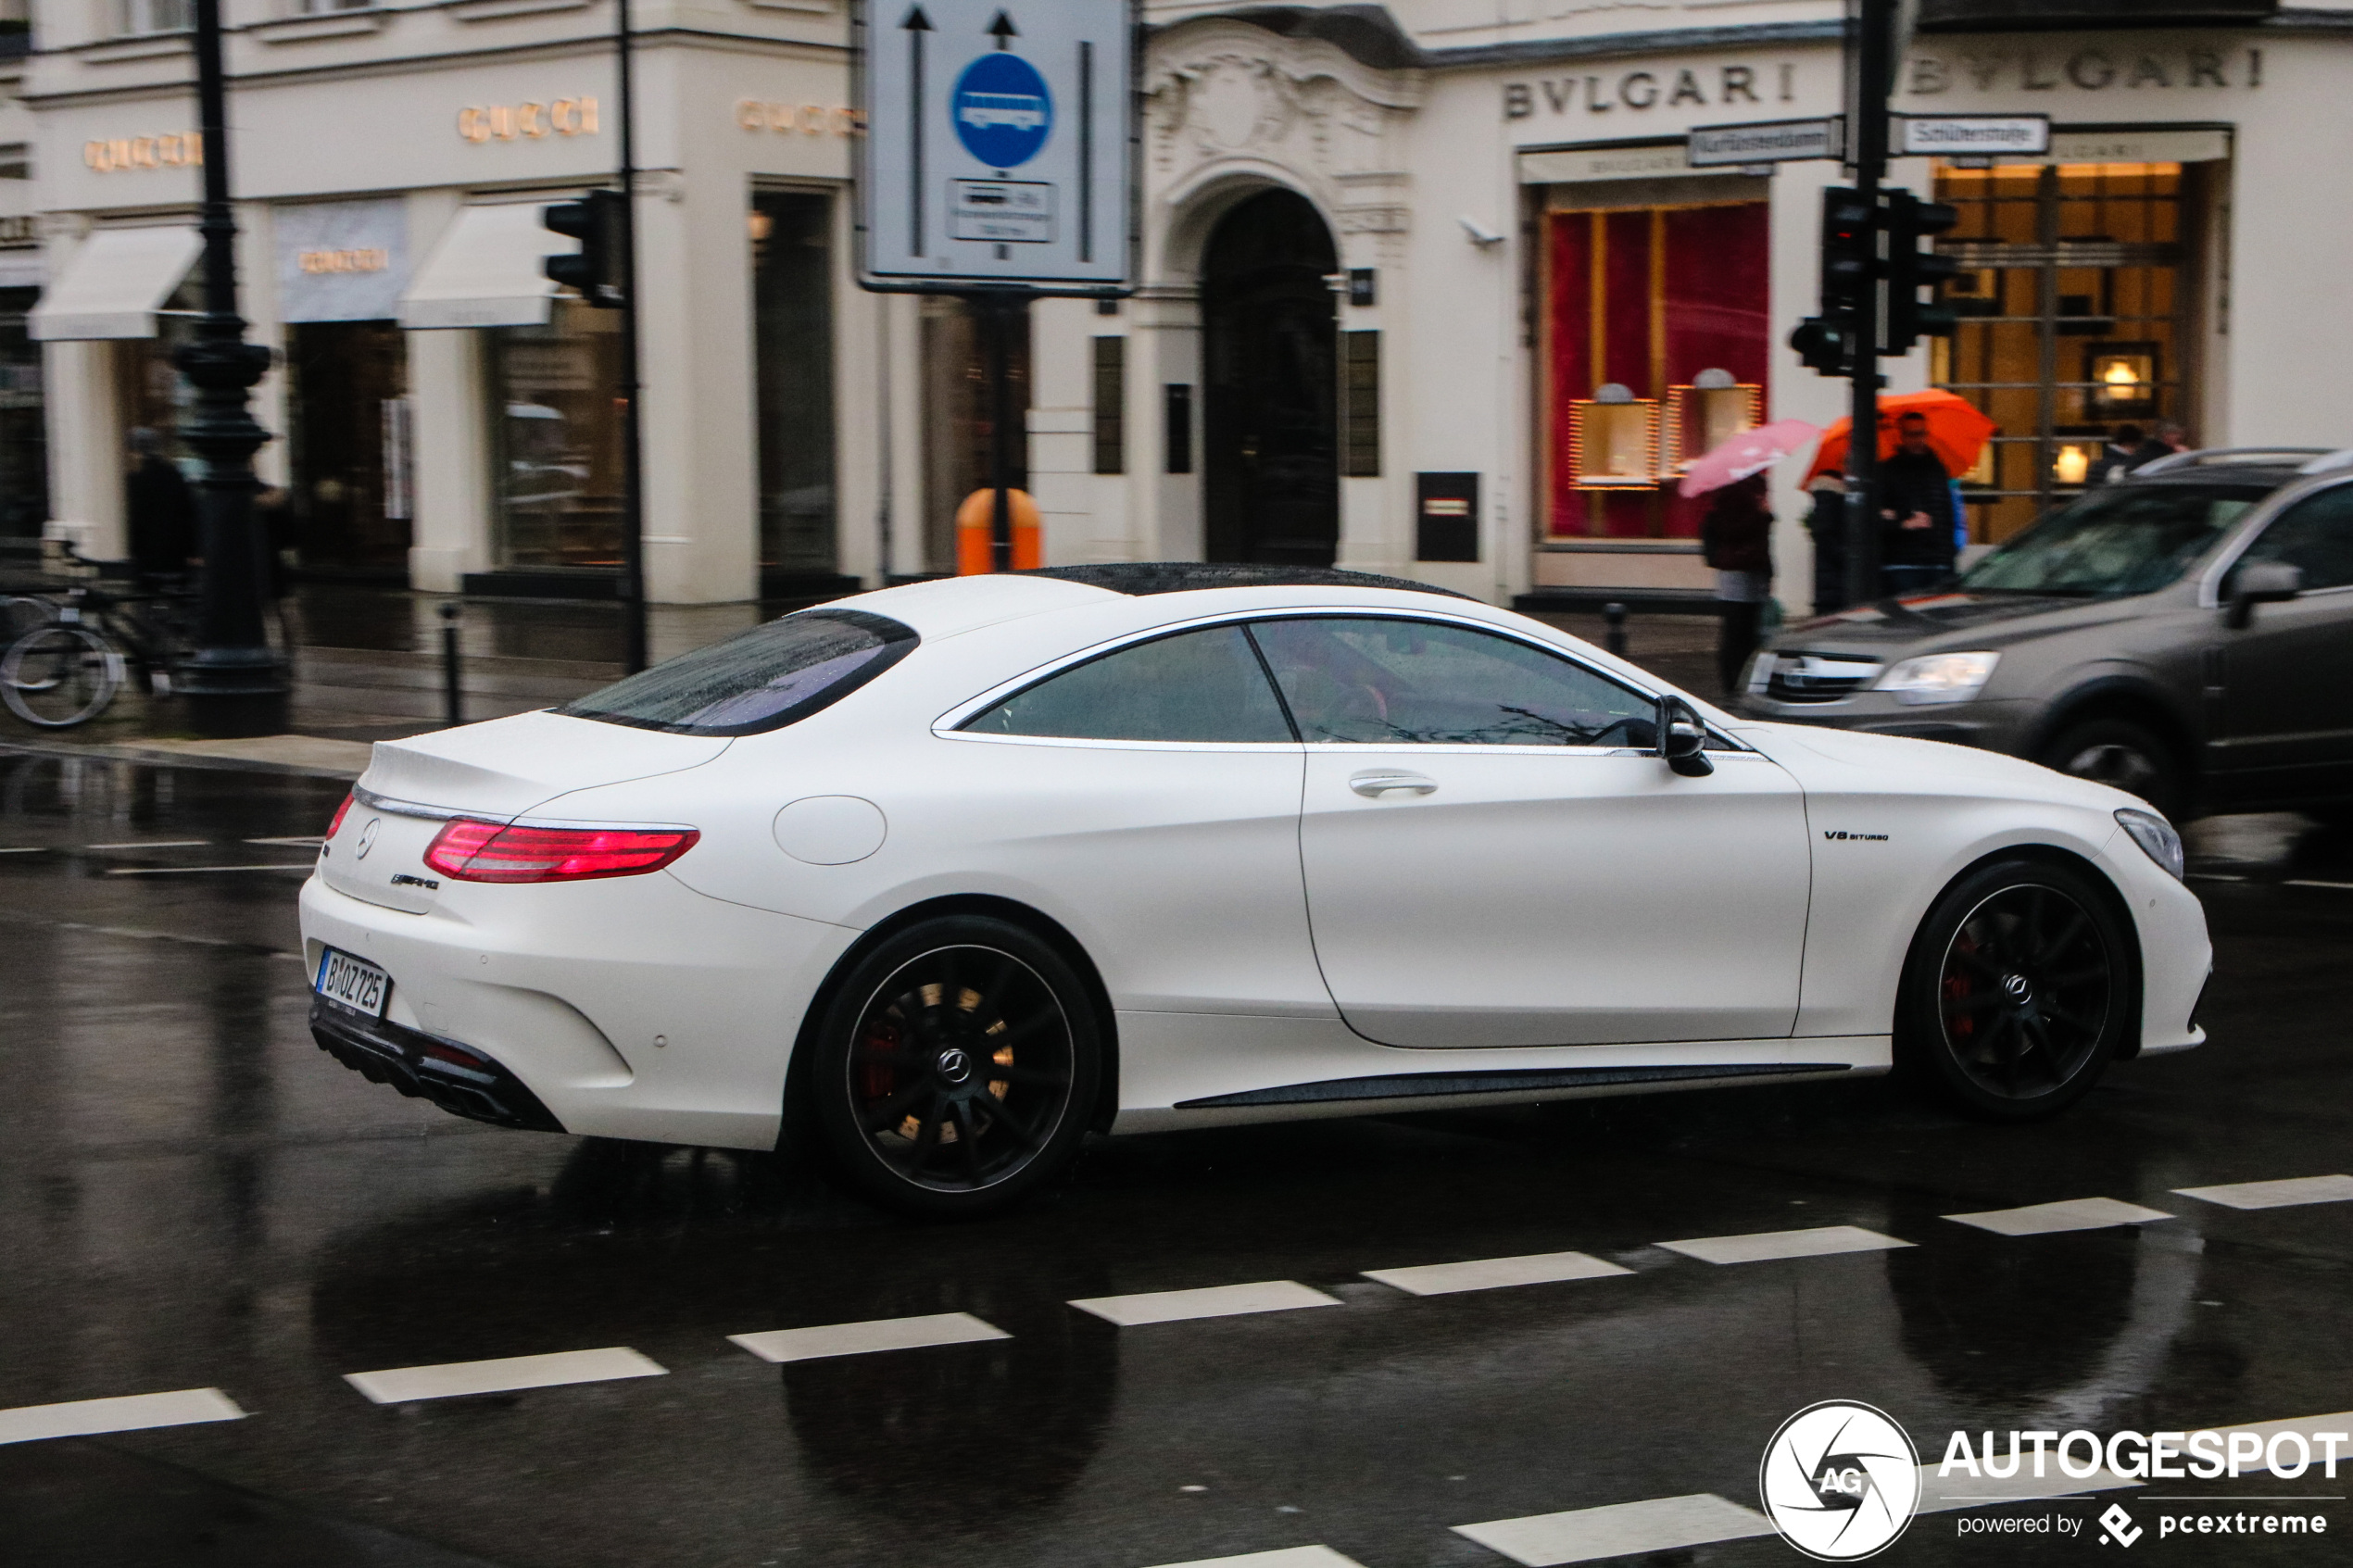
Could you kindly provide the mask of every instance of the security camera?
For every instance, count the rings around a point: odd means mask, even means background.
[[[1458,220],[1472,243],[1482,248],[1489,248],[1503,244],[1506,236],[1491,230],[1471,217],[1466,215],[1458,217]]]

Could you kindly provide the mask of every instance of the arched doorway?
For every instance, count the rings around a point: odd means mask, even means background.
[[[1204,555],[1208,560],[1330,566],[1335,558],[1339,528],[1336,305],[1327,279],[1338,268],[1332,234],[1311,203],[1289,190],[1270,189],[1240,203],[1219,220],[1205,249],[1201,295],[1204,338]]]

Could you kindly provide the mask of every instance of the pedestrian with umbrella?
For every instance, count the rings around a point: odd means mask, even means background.
[[[1687,466],[1678,487],[1685,497],[1713,496],[1700,524],[1704,560],[1715,571],[1719,619],[1718,664],[1720,684],[1728,696],[1734,691],[1743,666],[1760,644],[1764,612],[1770,600],[1773,568],[1769,544],[1773,515],[1766,505],[1767,484],[1763,470],[1818,438],[1818,427],[1793,419],[1740,433]]]
[[[1957,509],[1952,479],[1973,469],[1996,428],[1993,420],[1958,395],[1940,388],[1881,398],[1878,414],[1881,591],[1892,595],[1921,591],[1950,574],[1957,554]],[[1850,421],[1840,419],[1825,430],[1812,471],[1842,471],[1845,466]]]

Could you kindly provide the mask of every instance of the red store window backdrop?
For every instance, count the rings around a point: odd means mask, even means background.
[[[1769,203],[1747,200],[1731,204],[1549,212],[1545,218],[1544,309],[1547,533],[1554,537],[1694,537],[1705,502],[1682,500],[1668,483],[1637,489],[1579,487],[1570,463],[1570,405],[1612,382],[1625,385],[1640,399],[1667,400],[1670,387],[1689,384],[1703,370],[1726,370],[1740,383],[1763,386],[1769,362]]]

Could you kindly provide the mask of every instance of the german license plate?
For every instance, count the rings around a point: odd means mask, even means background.
[[[324,950],[315,984],[317,993],[330,1001],[373,1018],[382,1019],[386,1007],[391,985],[389,975],[377,966],[329,947]]]

